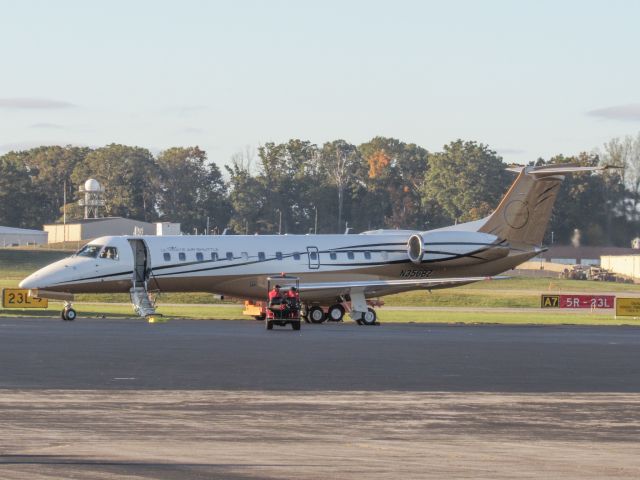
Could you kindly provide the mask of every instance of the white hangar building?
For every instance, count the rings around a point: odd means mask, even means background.
[[[35,245],[46,244],[47,242],[48,233],[44,231],[38,230],[25,229],[10,227],[0,226],[0,247],[4,247],[28,245]]]
[[[49,233],[48,243],[54,243],[88,240],[103,236],[114,235],[155,235],[156,231],[156,226],[152,223],[119,217],[101,217],[70,221],[65,224],[60,223],[54,224],[44,225],[44,230]]]

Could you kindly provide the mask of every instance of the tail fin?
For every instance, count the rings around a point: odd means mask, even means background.
[[[533,245],[541,245],[550,218],[557,194],[565,174],[571,173],[603,170],[610,167],[584,167],[566,164],[568,165],[554,165],[538,167],[519,167],[512,170],[520,173],[495,210],[479,230],[480,232],[493,234],[514,243],[521,243]]]

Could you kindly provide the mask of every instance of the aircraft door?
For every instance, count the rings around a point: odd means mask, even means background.
[[[144,241],[140,239],[130,239],[129,242],[133,252],[134,265],[133,266],[133,280],[134,286],[144,286],[149,274],[149,270],[148,251]]]
[[[320,258],[318,248],[313,246],[307,247],[308,259],[308,265],[309,269],[320,269]]]

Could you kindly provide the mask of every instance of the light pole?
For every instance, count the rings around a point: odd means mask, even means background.
[[[318,234],[317,233],[318,216],[317,207],[318,206],[314,205],[315,214],[314,231],[314,235]]]
[[[63,184],[63,242],[66,242],[66,179],[65,177]]]
[[[278,235],[281,235],[282,219],[282,211],[280,209],[276,209],[276,210],[279,214],[279,224]]]

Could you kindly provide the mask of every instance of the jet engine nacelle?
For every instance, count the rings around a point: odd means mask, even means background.
[[[407,252],[410,259],[414,264],[429,263],[445,263],[449,265],[468,265],[480,263],[504,257],[509,254],[509,245],[494,235],[472,231],[435,231],[414,234],[408,239]]]

